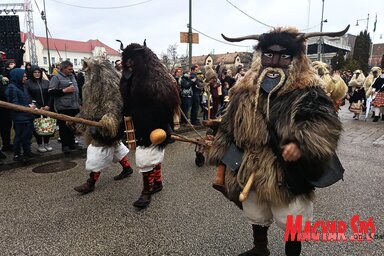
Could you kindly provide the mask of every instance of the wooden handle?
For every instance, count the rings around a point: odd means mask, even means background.
[[[28,107],[23,106],[10,103],[4,101],[0,101],[0,107],[17,111],[25,112],[30,113],[36,115],[42,115],[61,120],[70,122],[79,123],[87,125],[92,126],[103,128],[103,126],[101,123],[81,118],[77,117],[74,117],[49,111],[47,111],[39,109],[35,109]]]
[[[250,190],[253,184],[254,178],[254,172],[252,172],[244,188],[239,197],[239,201],[241,202],[245,201],[248,196]]]
[[[215,179],[215,184],[222,185],[224,185],[225,173],[226,166],[223,164],[219,164],[217,167],[217,169]]]

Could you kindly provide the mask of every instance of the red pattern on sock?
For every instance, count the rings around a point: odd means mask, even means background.
[[[99,172],[91,172],[91,178],[96,182],[98,180],[101,173]]]
[[[148,172],[142,173],[143,177],[143,192],[151,192],[153,189],[154,178],[153,175],[153,171]]]
[[[127,168],[131,167],[131,165],[129,161],[128,156],[124,156],[119,162],[123,168]]]
[[[153,173],[154,181],[158,183],[161,183],[162,182],[161,167],[161,163],[157,164],[154,168]]]

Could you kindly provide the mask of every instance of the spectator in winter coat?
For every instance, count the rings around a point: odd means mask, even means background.
[[[11,112],[11,116],[14,126],[15,133],[14,142],[14,161],[24,161],[29,158],[37,156],[31,152],[31,142],[33,130],[33,123],[34,115],[29,113],[12,110]],[[8,102],[19,105],[27,107],[35,108],[35,106],[32,102],[31,98],[26,87],[24,84],[27,78],[24,69],[16,68],[10,72],[10,83],[6,92]],[[23,149],[23,155],[21,152]]]
[[[54,107],[57,113],[68,115],[71,116],[75,116],[79,113],[80,103],[79,94],[79,90],[77,82],[73,73],[73,64],[68,61],[63,61],[61,64],[61,68],[60,72],[56,75],[52,77],[48,91],[49,94],[54,97]],[[65,121],[58,120],[59,130],[62,146],[62,152],[68,152],[72,150],[78,150],[82,148],[80,146],[75,144],[75,136],[73,131],[66,125]]]

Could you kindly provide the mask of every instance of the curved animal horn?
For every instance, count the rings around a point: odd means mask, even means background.
[[[249,39],[258,40],[262,39],[261,38],[261,35],[256,35],[258,34],[241,37],[233,38],[226,37],[224,34],[221,34],[223,38],[227,41],[232,42],[238,42]]]
[[[117,40],[115,41],[120,42],[120,50],[123,51],[124,49],[124,48],[123,44],[121,40]]]
[[[348,25],[344,30],[337,32],[317,32],[307,33],[301,34],[302,39],[306,39],[312,37],[322,36],[337,37],[344,35],[349,29],[350,25]]]
[[[146,48],[147,45],[146,44],[146,38],[143,43],[143,44]]]

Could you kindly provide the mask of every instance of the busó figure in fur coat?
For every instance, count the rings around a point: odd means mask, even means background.
[[[121,44],[123,69],[122,76],[120,83],[120,90],[123,97],[124,105],[124,115],[132,118],[134,129],[136,144],[135,158],[136,162],[136,167],[142,175],[143,181],[143,187],[140,197],[132,204],[138,208],[145,208],[151,203],[151,195],[162,190],[163,186],[162,179],[162,164],[164,157],[165,147],[169,141],[172,132],[173,118],[180,106],[180,100],[177,87],[177,83],[152,50],[148,48],[144,41],[144,46],[133,42],[125,48]],[[151,133],[155,130],[160,130],[165,132],[164,140],[160,143],[154,143],[151,139]]]
[[[99,177],[102,170],[110,166],[112,162],[119,162],[123,168],[120,174],[114,177],[115,180],[120,180],[130,176],[133,172],[127,155],[129,151],[127,147],[120,141],[123,136],[121,126],[123,119],[123,101],[119,89],[120,74],[106,58],[102,57],[98,57],[90,59],[85,59],[83,66],[86,77],[85,83],[82,90],[83,94],[83,104],[79,114],[77,116],[88,120],[97,121],[103,125],[103,129],[90,126],[80,125],[75,126],[77,132],[81,132],[85,133],[85,139],[88,146],[87,151],[86,170],[90,172],[90,178],[83,184],[74,188],[78,192],[84,194],[88,193],[94,190],[95,184]]]
[[[305,41],[308,37],[325,35],[339,36],[345,33],[348,28],[341,32],[329,33],[300,33],[296,28],[276,28],[268,33],[237,38],[222,37],[232,43],[248,39],[259,40],[251,68],[242,79],[229,91],[230,101],[209,153],[210,164],[218,166],[218,171],[224,169],[224,184],[213,184],[216,188],[243,210],[253,228],[254,248],[240,255],[271,255],[268,247],[267,230],[274,220],[280,228],[285,229],[287,215],[302,215],[303,222],[312,220],[314,187],[308,180],[316,180],[321,177],[326,164],[336,150],[342,128],[331,99],[324,92],[322,83],[305,54]],[[301,255],[300,237],[287,237],[284,252],[289,256]]]

